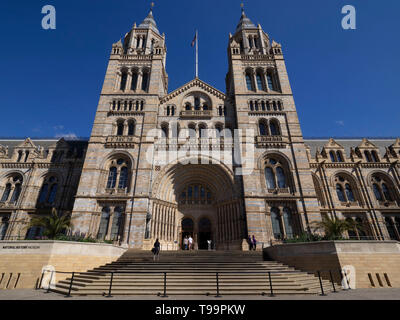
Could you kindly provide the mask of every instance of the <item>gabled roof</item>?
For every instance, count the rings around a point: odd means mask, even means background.
[[[198,78],[194,79],[175,90],[160,99],[160,103],[164,103],[173,98],[185,92],[194,87],[198,87],[200,89],[221,99],[225,99],[226,95],[222,92],[203,81]]]
[[[364,138],[358,146],[358,148],[379,148],[376,145],[369,140],[365,138]]]

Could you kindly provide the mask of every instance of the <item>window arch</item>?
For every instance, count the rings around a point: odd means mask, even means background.
[[[256,75],[257,84],[258,90],[263,90],[264,92],[265,88],[263,79],[263,75],[259,70]]]
[[[377,174],[373,174],[371,180],[372,186],[375,197],[377,201],[379,201],[386,202],[386,201],[390,202],[394,201],[394,197],[392,193],[393,188],[391,182],[386,179],[384,179],[381,175]]]
[[[250,71],[246,71],[246,76],[245,74],[246,82],[247,90],[250,91],[254,91],[253,83],[252,79],[252,75]]]
[[[202,123],[200,124],[199,125],[199,137],[202,138],[207,138],[208,136],[207,128],[206,124]]]
[[[128,188],[129,184],[130,165],[130,161],[123,158],[119,158],[116,160],[112,160],[109,165],[110,167],[108,173],[108,177],[106,187],[106,189],[115,189],[116,187],[120,190],[125,190]]]
[[[148,90],[148,86],[150,75],[150,74],[149,70],[145,70],[143,71],[142,80],[142,85],[141,89],[144,91],[147,91]]]
[[[7,216],[0,218],[0,240],[4,240],[7,232],[7,230],[9,226],[9,217]]]
[[[272,136],[277,136],[281,135],[279,125],[278,120],[274,119],[272,121],[271,119],[269,124],[270,130],[270,132]]]
[[[274,189],[285,189],[289,187],[288,179],[288,175],[284,165],[282,162],[273,157],[267,159],[265,163],[264,174],[267,188],[270,192]]]
[[[135,121],[133,120],[129,120],[128,123],[128,136],[133,136],[135,133]]]
[[[1,200],[3,202],[17,203],[18,200],[22,190],[23,179],[21,175],[19,174],[12,174],[6,179],[5,183],[5,187]]]
[[[336,154],[338,163],[339,162],[344,162],[343,158],[342,153],[341,151],[337,151]]]
[[[134,69],[132,72],[132,79],[131,86],[131,90],[136,91],[138,82],[138,78],[139,74],[137,69]]]
[[[357,200],[355,196],[352,184],[350,180],[344,175],[337,175],[336,177],[335,175],[335,180],[336,190],[337,196],[340,202],[348,202],[352,203],[357,202]]]
[[[267,121],[263,119],[262,118],[259,122],[259,132],[261,136],[267,136],[269,134],[268,129]]]
[[[335,153],[332,151],[330,151],[329,153],[331,161],[332,162],[336,162],[336,160]]]
[[[127,70],[122,70],[121,75],[120,90],[124,91],[126,88],[127,81],[128,75],[128,74]]]
[[[124,120],[118,120],[117,123],[117,136],[122,136],[124,133]]]
[[[46,178],[45,177],[38,199],[38,203],[41,204],[47,203],[48,204],[53,204],[55,201],[57,193],[58,187],[58,179],[54,176],[50,176]]]
[[[275,84],[274,83],[272,71],[268,71],[267,73],[267,77],[268,89],[270,90],[277,91],[275,87]]]

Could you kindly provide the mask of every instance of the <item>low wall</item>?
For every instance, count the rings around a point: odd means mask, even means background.
[[[349,280],[355,279],[355,287],[360,288],[387,287],[400,287],[400,243],[396,241],[320,241],[322,242],[299,243],[276,245],[264,249],[264,253],[265,257],[281,262],[301,270],[314,273],[320,270],[333,270],[332,274],[335,281],[341,283],[339,270],[343,269],[348,270]],[[323,272],[322,277],[329,280],[330,276],[328,272]],[[351,268],[354,268],[355,274],[351,274]]]
[[[126,249],[107,244],[55,241],[0,241],[0,289],[31,288],[35,288],[39,283],[42,273],[43,268],[47,267],[56,271],[74,272],[83,272],[116,260],[124,253]],[[57,274],[55,281],[63,280],[71,275],[65,275]]]

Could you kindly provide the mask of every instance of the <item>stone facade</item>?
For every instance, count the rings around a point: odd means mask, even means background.
[[[165,69],[167,48],[164,34],[160,34],[151,11],[142,23],[134,26],[123,39],[113,45],[91,135],[89,141],[20,141],[0,140],[0,194],[1,238],[32,237],[36,230],[28,232],[24,228],[33,214],[43,214],[53,205],[61,212],[72,211],[73,225],[72,233],[114,241],[118,244],[146,250],[157,237],[166,248],[178,248],[184,235],[193,235],[196,248],[206,248],[210,239],[216,249],[246,248],[245,239],[251,234],[266,245],[271,241],[296,236],[310,229],[314,221],[319,221],[322,215],[334,215],[345,218],[358,219],[366,231],[350,233],[351,238],[400,239],[399,176],[400,140],[304,140],[302,134],[288,77],[281,45],[271,40],[261,27],[253,24],[243,11],[235,33],[229,35],[228,52],[229,69],[226,78],[226,93],[222,92],[197,78],[168,94],[168,76]]]

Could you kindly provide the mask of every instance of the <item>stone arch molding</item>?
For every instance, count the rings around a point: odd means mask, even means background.
[[[217,201],[229,200],[239,198],[239,191],[235,185],[234,181],[233,172],[223,164],[208,157],[196,157],[198,164],[191,164],[190,160],[195,158],[184,158],[185,161],[188,161],[188,164],[182,164],[180,160],[172,162],[168,165],[157,175],[152,188],[152,197],[156,199],[173,203],[177,203],[178,198],[181,190],[191,183],[198,183],[203,184],[210,188]],[[201,164],[201,159],[211,161],[207,164]]]

